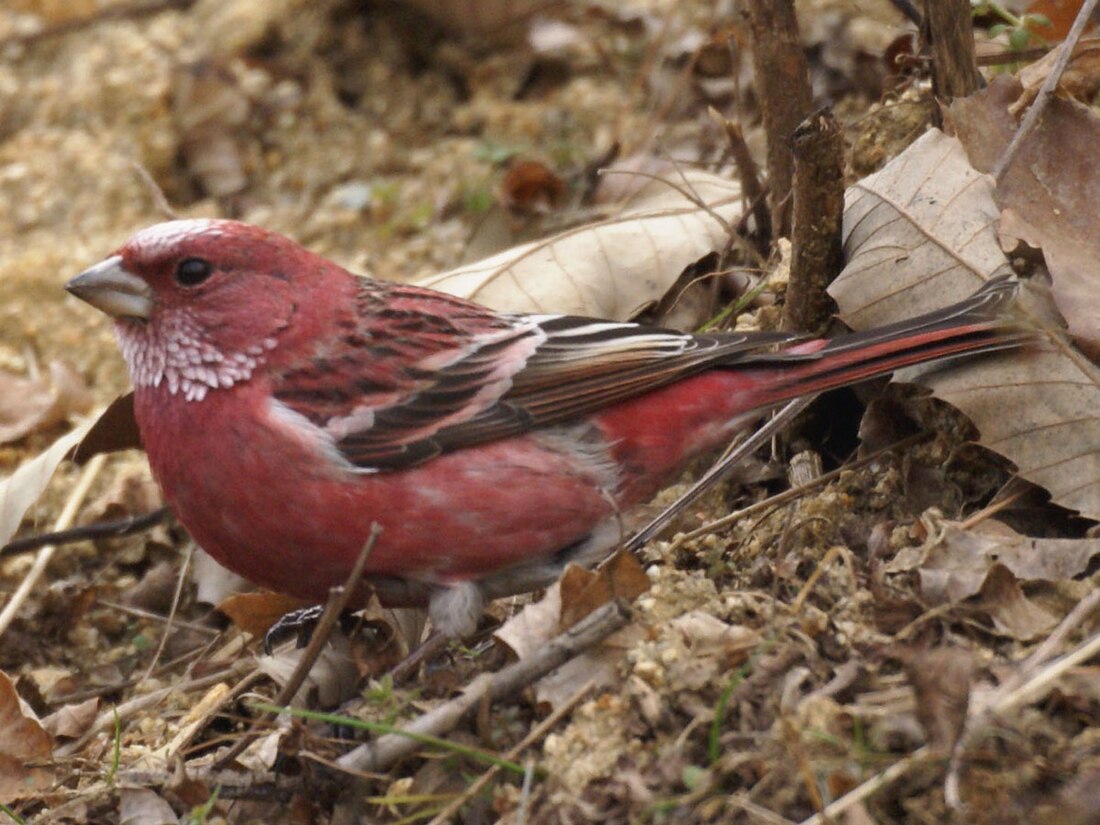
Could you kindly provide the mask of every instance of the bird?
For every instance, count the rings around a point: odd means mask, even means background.
[[[121,248],[67,283],[67,291],[112,317],[115,335],[134,387],[134,413],[152,473],[180,524],[222,565],[263,587],[316,603],[347,578],[375,524],[382,530],[366,562],[363,580],[386,606],[426,606],[436,630],[450,639],[472,634],[488,600],[545,587],[571,562],[590,565],[604,558],[623,540],[622,515],[676,479],[690,461],[728,442],[732,436],[786,400],[860,382],[911,365],[1018,346],[1025,337],[1009,311],[1017,286],[1011,279],[994,279],[957,304],[895,324],[829,338],[806,339],[787,332],[687,332],[589,317],[497,312],[466,299],[412,285],[361,277],[273,231],[231,220],[186,218],[138,230]]]

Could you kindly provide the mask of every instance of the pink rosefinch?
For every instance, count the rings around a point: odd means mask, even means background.
[[[855,383],[911,364],[1016,345],[1022,337],[1002,313],[1015,287],[997,280],[958,305],[899,324],[828,340],[793,341],[784,333],[718,333],[697,335],[577,316],[500,314],[466,300],[416,287],[359,278],[283,237],[250,225],[220,219],[167,222],[139,232],[115,254],[69,282],[69,291],[114,317],[116,334],[135,387],[135,414],[153,472],[174,512],[200,545],[227,567],[268,588],[318,602],[345,580],[375,522],[384,529],[367,563],[367,579],[387,605],[428,605],[436,627],[449,636],[472,632],[486,599],[544,586],[571,560],[591,564],[621,540],[619,513],[653,495],[692,458],[723,443],[763,411],[794,397]]]

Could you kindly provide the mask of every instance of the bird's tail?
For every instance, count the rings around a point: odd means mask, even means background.
[[[1026,329],[1008,311],[1016,296],[1018,285],[1014,280],[999,278],[990,281],[970,297],[953,305],[916,317],[870,330],[794,344],[776,352],[762,354],[743,360],[742,364],[751,370],[753,365],[764,367],[789,366],[788,381],[772,381],[767,389],[768,398],[762,403],[775,404],[799,395],[825,391],[887,374],[905,367],[955,357],[1018,347],[1034,339],[1035,333]]]

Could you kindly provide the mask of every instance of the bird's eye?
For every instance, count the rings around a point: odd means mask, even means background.
[[[196,286],[207,280],[213,272],[213,265],[205,259],[192,257],[181,260],[177,265],[175,271],[175,279],[181,286],[188,287]]]

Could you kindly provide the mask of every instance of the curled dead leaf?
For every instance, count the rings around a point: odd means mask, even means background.
[[[560,581],[561,603],[559,632],[571,627],[597,608],[616,598],[629,603],[650,588],[650,581],[641,565],[633,554],[620,551],[604,562],[595,570],[588,570],[572,564],[567,568]]]
[[[517,159],[511,163],[501,183],[501,200],[506,207],[520,212],[533,213],[548,212],[560,205],[566,191],[566,184],[557,174],[542,162],[528,159]]]
[[[25,715],[15,688],[7,674],[0,672],[0,802],[7,803],[38,794],[53,784],[53,770],[47,767],[31,766],[36,762],[47,760],[53,751],[50,736],[36,720]]]
[[[51,735],[56,738],[76,739],[83,735],[95,721],[99,710],[99,699],[93,697],[83,702],[65,705],[42,720],[42,727]]]
[[[232,595],[217,604],[217,609],[228,617],[240,629],[258,638],[262,638],[275,622],[286,614],[304,606],[302,600],[281,594],[265,592],[239,593]]]
[[[58,466],[84,438],[98,417],[93,415],[85,423],[58,439],[42,453],[21,465],[7,478],[0,482],[0,546],[6,544],[18,529],[27,511],[42,494]]]

